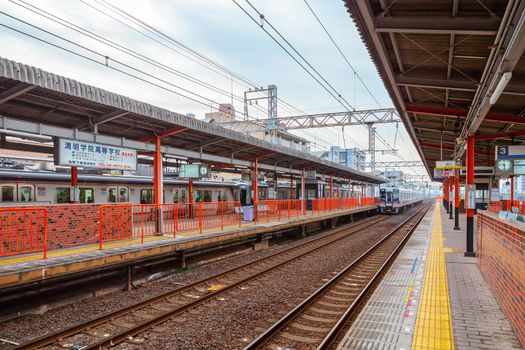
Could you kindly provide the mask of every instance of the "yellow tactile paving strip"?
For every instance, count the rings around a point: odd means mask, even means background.
[[[412,350],[430,350],[445,349],[454,350],[454,343],[447,275],[445,256],[444,240],[441,223],[441,214],[437,203],[434,212],[434,219],[426,269],[414,333],[412,345]]]

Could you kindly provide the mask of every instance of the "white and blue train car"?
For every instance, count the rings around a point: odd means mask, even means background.
[[[397,214],[403,211],[408,207],[416,204],[422,202],[424,198],[424,194],[420,192],[396,187],[386,187],[380,188],[379,203],[379,209],[380,213],[393,213]]]

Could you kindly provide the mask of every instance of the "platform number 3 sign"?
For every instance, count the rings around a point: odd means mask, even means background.
[[[508,156],[508,146],[498,146],[497,149],[497,154],[498,158],[504,158]]]

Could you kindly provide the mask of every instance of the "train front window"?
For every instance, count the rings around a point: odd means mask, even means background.
[[[56,191],[56,203],[69,203],[70,201],[70,189],[69,187],[67,188],[57,188]]]
[[[13,202],[14,200],[14,186],[2,186],[1,197],[2,201],[5,202]]]
[[[380,189],[380,199],[381,201],[385,201],[386,199],[386,190],[384,189]]]
[[[80,188],[79,191],[79,203],[94,203],[94,190],[91,188]]]
[[[30,186],[24,186],[20,187],[20,201],[23,202],[29,202],[33,200],[33,188]]]
[[[399,201],[399,189],[394,189],[393,192],[393,200],[395,201]]]

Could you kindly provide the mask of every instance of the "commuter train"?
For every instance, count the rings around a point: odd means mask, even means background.
[[[0,169],[0,205],[5,206],[39,204],[71,203],[70,173],[65,173]],[[151,204],[154,200],[154,192],[151,177],[143,176],[118,176],[78,174],[78,193],[77,197],[79,203],[120,203]],[[247,181],[195,180],[193,184],[193,198],[195,202],[241,201],[241,205],[251,204],[251,183]],[[183,203],[189,201],[187,180],[164,178],[164,203]],[[290,192],[290,183],[277,185],[277,199],[289,199],[295,188]],[[267,199],[270,189],[266,183],[260,183],[258,187],[259,200]]]
[[[380,213],[399,213],[403,211],[408,207],[415,204],[420,202],[424,200],[424,195],[419,192],[401,188],[395,187],[387,187],[383,188],[380,188],[379,205]]]

